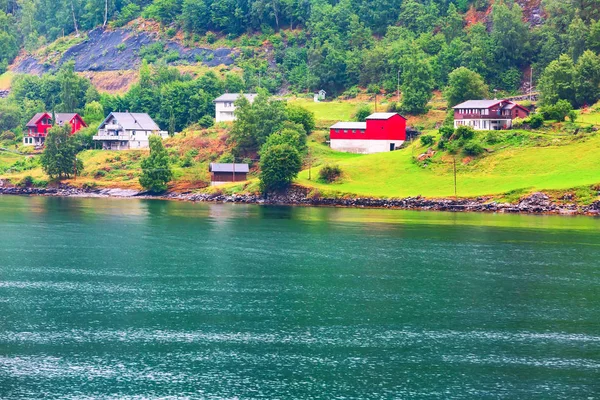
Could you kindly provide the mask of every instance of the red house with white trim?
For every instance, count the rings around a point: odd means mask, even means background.
[[[330,145],[332,149],[339,151],[364,154],[392,151],[399,148],[406,140],[406,118],[399,114],[395,113],[374,113],[367,118],[365,122],[339,122],[330,127]]]
[[[454,111],[454,128],[463,125],[470,126],[476,130],[499,130],[510,129],[512,126],[512,121],[517,118],[524,118],[528,117],[530,113],[528,109],[516,103],[509,100],[469,100],[453,107]]]
[[[66,124],[71,124],[71,134],[75,133],[87,125],[80,115],[76,113],[56,113],[55,116],[56,121],[53,122],[51,114],[46,112],[42,113],[38,113],[27,123],[23,141],[23,145],[28,146],[43,146],[48,131],[53,125],[63,126]]]

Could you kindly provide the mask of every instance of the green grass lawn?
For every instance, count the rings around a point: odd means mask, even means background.
[[[314,113],[316,121],[350,121],[357,108],[364,103],[335,101],[331,101],[316,103],[311,99],[295,99],[289,101],[289,103],[298,105],[303,107]]]
[[[458,156],[457,183],[459,196],[468,197],[502,194],[517,190],[531,191],[538,190],[566,189],[587,185],[592,185],[600,182],[600,136],[595,136],[587,140],[574,142],[570,144],[552,145],[544,147],[510,147],[485,156],[464,165]],[[436,198],[454,196],[453,160],[451,156],[444,156],[424,167],[413,161],[413,154],[418,154],[424,150],[416,145],[397,151],[335,160],[345,173],[341,182],[330,184],[315,182],[317,168],[313,169],[313,180],[309,181],[307,170],[301,172],[298,181],[301,185],[317,188],[325,192],[336,192],[353,194],[361,196],[394,197],[422,196]]]
[[[6,90],[10,89],[12,80],[15,74],[11,71],[7,71],[2,74],[0,74],[0,90]]]

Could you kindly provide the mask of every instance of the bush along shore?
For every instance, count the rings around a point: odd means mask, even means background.
[[[400,199],[387,199],[363,197],[340,197],[336,198],[319,196],[302,187],[294,186],[284,192],[266,196],[249,194],[183,193],[169,192],[159,195],[154,195],[134,190],[120,189],[109,189],[77,188],[62,184],[55,187],[41,188],[12,186],[0,181],[0,195],[52,196],[61,197],[105,197],[174,200],[196,202],[231,203],[273,205],[318,206],[364,208],[376,208],[430,211],[475,212],[578,215],[600,216],[600,200],[588,205],[579,205],[575,203],[569,203],[559,204],[551,200],[545,193],[537,192],[522,198],[516,203],[500,203],[484,197],[473,199],[429,199],[419,196]]]

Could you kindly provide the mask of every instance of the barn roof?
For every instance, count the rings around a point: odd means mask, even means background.
[[[102,129],[110,118],[112,115],[116,120],[118,125],[122,126],[126,130],[137,130],[156,131],[160,131],[159,127],[152,119],[147,113],[125,113],[113,112],[106,118],[100,126],[100,129]]]
[[[366,122],[339,122],[330,127],[330,129],[366,129]]]
[[[239,93],[226,93],[215,99],[214,102],[234,102],[242,95]],[[258,94],[244,94],[244,95],[250,102],[254,101],[254,100],[257,95]]]
[[[386,120],[391,118],[396,115],[400,115],[403,119],[404,117],[401,115],[396,113],[374,113],[367,117],[368,121],[369,119],[374,120]]]
[[[32,119],[26,124],[26,127],[36,127],[36,123],[45,116],[51,117],[50,116],[48,113],[44,112],[45,113],[36,113]]]
[[[223,172],[234,173],[234,164],[235,166],[235,172],[244,173],[249,173],[249,165],[242,163],[210,163],[209,168],[209,172]]]
[[[489,108],[493,106],[502,102],[504,100],[500,100],[494,99],[496,100],[469,100],[459,104],[453,107],[454,109],[461,108],[459,109],[466,108]]]

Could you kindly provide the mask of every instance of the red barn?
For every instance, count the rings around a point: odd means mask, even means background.
[[[369,116],[365,122],[340,122],[330,127],[330,144],[332,149],[340,151],[364,154],[392,151],[400,147],[406,140],[406,118],[396,113],[376,113]]]
[[[24,146],[42,146],[44,142],[49,129],[54,125],[62,126],[69,123],[72,127],[71,132],[72,135],[87,125],[78,113],[59,113],[55,114],[56,121],[53,122],[51,114],[45,112],[43,113],[37,113],[26,125],[26,131],[24,135],[23,142]]]

